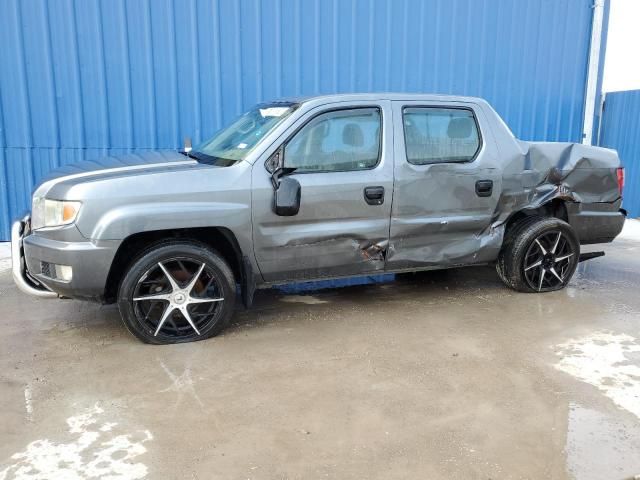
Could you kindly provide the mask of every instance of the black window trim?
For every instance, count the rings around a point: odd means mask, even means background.
[[[456,164],[473,163],[477,158],[484,144],[484,141],[481,129],[474,110],[472,107],[462,106],[413,104],[414,105],[403,105],[402,110],[402,116],[401,120],[402,124],[403,136],[405,159],[409,165],[416,166],[416,167],[441,164]],[[436,109],[465,110],[471,112],[474,123],[475,123],[479,141],[478,146],[473,156],[469,160],[465,160],[441,162],[429,162],[418,164],[409,161],[407,150],[406,131],[404,122],[405,110],[411,108]]]
[[[339,173],[356,172],[373,170],[379,166],[382,158],[382,152],[384,125],[384,110],[381,105],[374,104],[370,105],[358,105],[334,107],[315,113],[289,135],[276,150],[276,152],[282,150],[283,162],[286,162],[285,153],[285,149],[288,144],[299,132],[302,129],[312,121],[321,115],[338,111],[356,110],[363,109],[374,109],[378,110],[380,121],[380,130],[378,150],[378,156],[375,164],[370,167],[360,169],[338,170],[313,170],[301,171],[295,170],[294,174],[334,173]]]

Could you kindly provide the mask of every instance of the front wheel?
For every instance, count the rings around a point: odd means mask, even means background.
[[[524,292],[545,292],[558,290],[564,288],[569,282],[576,270],[580,254],[580,246],[578,238],[569,224],[557,218],[549,218],[529,217],[517,224],[505,238],[505,242],[499,256],[497,267],[498,274],[506,285],[516,290]]]
[[[229,322],[235,306],[235,281],[232,271],[223,258],[204,244],[186,241],[171,241],[152,246],[130,265],[121,283],[118,294],[118,305],[124,324],[130,332],[144,342],[158,344],[184,343],[208,338],[222,331]]]

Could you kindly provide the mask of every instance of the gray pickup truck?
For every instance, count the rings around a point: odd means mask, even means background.
[[[255,289],[282,283],[362,275],[493,264],[505,285],[522,292],[546,292],[561,289],[570,281],[579,261],[598,254],[580,254],[580,245],[611,242],[622,229],[626,213],[621,210],[623,171],[616,151],[578,144],[525,142],[516,139],[496,112],[483,99],[434,95],[398,94],[346,94],[284,100],[259,104],[199,146],[181,151],[150,151],[70,165],[55,171],[34,190],[32,212],[12,226],[13,279],[24,292],[41,297],[64,297],[118,304],[126,328],[144,342],[160,344],[195,341],[218,334],[229,322],[239,296],[246,307],[250,307]]]

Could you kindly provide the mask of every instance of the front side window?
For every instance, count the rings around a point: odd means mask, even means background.
[[[454,108],[416,107],[406,107],[403,111],[403,120],[406,152],[408,162],[415,165],[422,165],[436,163],[461,162],[468,162],[473,160],[480,146],[480,138],[473,112],[468,109]]]
[[[372,108],[368,107],[333,111],[318,115],[304,125],[286,145],[284,152],[284,163],[286,168],[295,168],[297,172],[312,171],[345,171],[371,169],[377,165],[380,155],[381,116],[379,108]]]
[[[247,112],[239,117],[228,126],[219,131],[211,138],[196,147],[191,151],[191,155],[204,162],[227,161],[237,161],[244,160],[247,156],[267,134],[292,113],[299,105],[294,103],[284,102],[271,102],[257,105]]]

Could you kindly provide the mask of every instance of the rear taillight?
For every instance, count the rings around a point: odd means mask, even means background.
[[[624,169],[625,168],[621,167],[617,169],[617,178],[619,193],[621,197],[623,193],[624,183]]]

